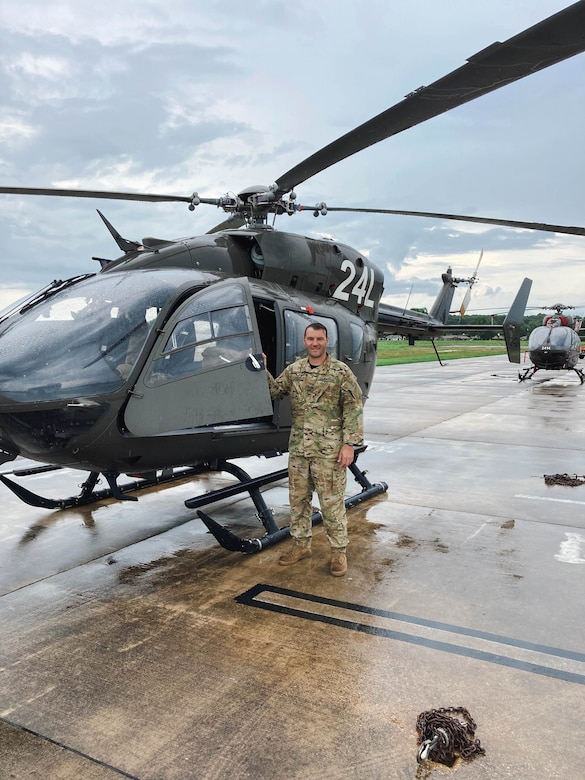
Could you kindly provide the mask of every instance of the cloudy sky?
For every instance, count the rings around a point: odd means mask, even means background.
[[[339,0],[256,0],[252,4],[211,0],[2,0],[0,7],[0,185],[87,188],[215,197],[254,184],[269,184],[314,151],[401,100],[408,93],[447,74],[494,41],[503,41],[571,4],[562,0]],[[584,226],[585,54],[577,56],[378,144],[317,175],[296,188],[300,203],[436,211]],[[535,279],[530,304],[540,306],[560,302],[585,307],[585,238],[403,217],[330,214],[315,221],[310,212],[277,221],[279,229],[333,237],[369,255],[385,274],[385,301],[399,305],[430,306],[442,273],[449,264],[458,276],[472,273],[481,249],[484,255],[471,309],[493,311],[508,306],[525,275]],[[144,236],[175,238],[204,233],[224,216],[208,205],[189,212],[184,204],[159,204],[0,195],[1,270],[0,306],[55,279],[98,270],[92,256],[115,258],[120,252],[96,214],[99,207],[125,238],[138,241]]]

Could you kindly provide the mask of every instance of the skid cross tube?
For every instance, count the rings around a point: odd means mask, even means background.
[[[251,478],[241,468],[223,461],[219,463],[216,470],[225,470],[240,479],[240,484],[212,491],[195,498],[186,500],[185,505],[189,508],[196,508],[244,492],[248,491],[258,511],[258,516],[267,532],[262,538],[248,539],[241,538],[217,522],[205,512],[198,510],[197,514],[222,547],[232,552],[255,553],[273,546],[291,535],[289,526],[278,528],[274,520],[273,513],[267,506],[258,488],[261,486],[288,477],[288,470],[284,469],[258,478]],[[371,484],[364,471],[360,470],[356,463],[358,455],[367,448],[363,446],[356,448],[354,462],[348,467],[355,479],[362,488],[361,492],[345,499],[345,508],[349,509],[388,490],[386,482]],[[312,526],[322,522],[322,514],[317,510],[311,517]]]
[[[229,472],[239,480],[239,484],[237,484],[211,491],[185,501],[185,506],[189,508],[196,508],[248,491],[258,511],[258,516],[269,534],[279,530],[274,520],[272,511],[267,506],[259,489],[263,485],[287,478],[289,470],[283,469],[259,477],[253,478],[237,465],[221,460],[212,470]]]

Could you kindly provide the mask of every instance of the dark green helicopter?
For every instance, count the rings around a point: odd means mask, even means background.
[[[326,168],[390,136],[585,50],[585,0],[580,1],[503,43],[496,43],[470,58],[465,65],[427,87],[419,88],[399,103],[321,149],[278,178],[272,186],[251,186],[237,194],[213,198],[113,192],[0,187],[0,193],[187,203],[191,210],[202,204],[220,208],[228,217],[205,235],[181,240],[143,239],[140,243],[127,240],[101,215],[123,254],[113,261],[100,260],[100,271],[57,281],[0,313],[0,463],[22,456],[55,467],[69,467],[89,473],[79,495],[57,501],[34,494],[3,474],[0,479],[28,504],[50,508],[77,506],[108,496],[129,499],[128,491],[214,469],[231,472],[240,484],[185,502],[195,508],[232,493],[249,491],[267,533],[259,540],[240,540],[200,511],[200,515],[223,546],[252,553],[277,542],[289,529],[278,529],[260,494],[259,487],[287,475],[285,469],[253,480],[230,460],[254,455],[269,456],[286,452],[291,421],[288,401],[271,403],[262,354],[274,375],[301,354],[304,328],[313,319],[327,324],[331,352],[351,366],[366,397],[374,376],[378,333],[403,333],[411,339],[433,339],[451,328],[445,325],[456,285],[475,280],[454,278],[450,269],[443,276],[443,286],[429,315],[382,305],[383,275],[363,254],[341,243],[277,231],[268,225],[268,218],[310,210],[316,217],[330,211],[414,215],[585,235],[585,228],[422,212],[299,205],[293,188]],[[510,360],[519,362],[519,330],[531,283],[525,279],[504,325]],[[387,489],[383,482],[372,486],[354,462],[352,470],[363,491],[346,502],[350,506]],[[118,485],[120,475],[137,476],[137,483]],[[100,474],[105,477],[110,489],[95,491]]]

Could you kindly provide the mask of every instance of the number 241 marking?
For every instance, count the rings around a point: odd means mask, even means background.
[[[374,270],[366,266],[363,269],[360,278],[354,282],[357,276],[357,270],[355,266],[351,261],[344,259],[340,266],[341,271],[348,273],[347,278],[342,281],[337,287],[333,293],[332,297],[345,301],[349,300],[350,294],[356,296],[358,305],[374,306],[374,302],[370,298],[374,283]],[[353,284],[350,291],[347,289]]]

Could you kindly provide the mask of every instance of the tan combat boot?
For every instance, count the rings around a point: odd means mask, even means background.
[[[280,556],[279,561],[280,565],[292,565],[305,558],[311,557],[312,553],[311,547],[303,546],[295,542],[289,551]]]
[[[332,552],[330,567],[330,572],[332,576],[343,576],[347,570],[347,559],[345,551],[341,550],[337,550]]]

